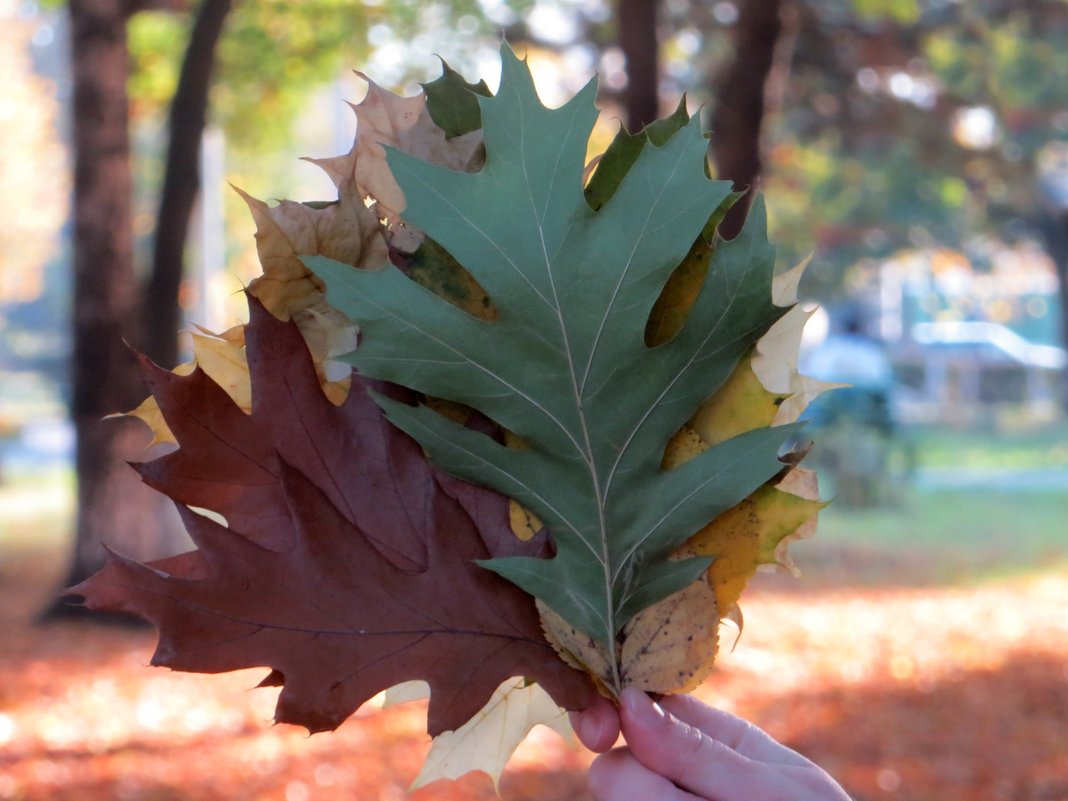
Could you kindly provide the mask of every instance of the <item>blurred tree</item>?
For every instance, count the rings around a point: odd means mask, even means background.
[[[711,124],[713,134],[710,145],[718,177],[732,180],[737,188],[755,190],[763,170],[764,117],[774,112],[781,101],[796,31],[797,13],[791,0],[751,0],[741,5],[733,30],[733,55],[713,81],[715,101]],[[720,226],[721,233],[730,239],[740,231],[755,191],[749,191],[745,199],[732,208]]]
[[[167,156],[156,221],[151,270],[144,291],[142,307],[144,319],[143,352],[159,365],[172,366],[178,362],[177,334],[181,323],[178,300],[183,274],[185,247],[190,220],[200,188],[200,164],[201,142],[207,121],[208,103],[216,49],[232,5],[231,0],[203,0],[197,10],[183,58],[178,82],[169,111]]]
[[[194,15],[144,15],[134,28],[132,51],[135,66],[134,101],[143,117],[169,107],[167,156],[155,221],[150,277],[145,289],[143,351],[159,364],[170,366],[178,362],[177,337],[181,316],[177,301],[183,276],[184,246],[199,185],[200,140],[209,116],[209,96],[213,121],[225,132],[230,146],[261,153],[284,146],[292,136],[292,125],[314,88],[336,78],[346,64],[358,64],[367,57],[369,28],[387,24],[404,36],[419,29],[427,4],[401,0],[370,5],[343,0],[318,0],[313,4],[281,2],[232,4],[231,0],[201,0]],[[477,0],[449,0],[437,4],[451,17],[469,15],[479,8]]]
[[[126,462],[143,454],[144,433],[134,420],[100,421],[105,415],[135,407],[145,395],[135,358],[126,342],[142,349],[147,342],[165,367],[173,366],[184,243],[191,205],[199,187],[198,166],[199,134],[208,118],[209,92],[218,90],[221,123],[237,140],[246,137],[263,144],[269,132],[286,137],[290,122],[313,85],[334,79],[343,61],[366,52],[368,19],[389,19],[399,26],[418,23],[424,3],[397,0],[372,6],[336,0],[305,3],[238,3],[225,31],[223,25],[231,11],[229,0],[202,0],[198,5],[178,0],[69,0],[73,88],[74,203],[72,411],[76,435],[78,488],[74,551],[65,585],[74,584],[98,570],[105,558],[102,542],[130,556],[146,560],[177,551],[188,542],[157,495],[143,486]],[[171,148],[162,198],[159,258],[147,282],[137,280],[131,212],[130,85],[142,106],[174,96],[169,122]],[[129,45],[130,20],[160,10],[142,30],[170,32],[187,25],[189,35],[167,38],[167,45],[154,53]],[[45,616],[81,614],[80,608],[56,603]],[[477,8],[477,0],[452,0],[443,7],[456,11]],[[213,57],[218,49],[220,69],[212,82]],[[168,77],[181,72],[179,92]]]
[[[136,422],[127,420],[102,425],[104,415],[136,406],[143,394],[134,357],[125,343],[137,340],[138,298],[134,273],[128,121],[126,21],[129,15],[146,6],[119,0],[70,0],[74,185],[72,206],[73,226],[73,335],[71,411],[76,437],[77,504],[74,553],[66,584],[76,583],[102,566],[104,555],[100,543],[105,539],[113,547],[135,557],[157,556],[173,550],[178,533],[163,524],[162,500],[143,486],[126,463],[144,443]],[[58,602],[46,611],[46,617],[80,614],[80,608]]]
[[[711,151],[718,176],[733,181],[740,190],[756,186],[762,170],[762,133],[765,115],[779,105],[789,66],[791,47],[798,18],[792,0],[751,0],[737,7],[730,2],[709,3],[678,0],[665,5],[658,0],[616,0],[613,36],[606,37],[595,16],[576,15],[581,38],[602,52],[617,45],[624,58],[626,79],[621,98],[629,131],[636,132],[661,116],[661,86],[674,84],[675,92],[698,89],[698,94],[714,94]],[[664,75],[662,51],[679,30],[699,31],[708,48],[721,50],[702,73],[689,70],[689,83]],[[735,206],[720,230],[731,237],[740,229],[753,193]],[[525,28],[513,34],[517,39],[531,37],[543,46],[536,33]],[[716,41],[716,32],[729,31],[729,48]],[[602,96],[613,97],[613,88],[602,85]],[[708,86],[695,85],[695,80]]]
[[[1011,241],[1028,236],[1043,238],[1057,265],[1068,301],[1068,256],[1061,256],[1067,197],[1058,201],[1048,190],[1051,146],[1068,141],[1068,62],[1060,51],[1068,33],[1068,6],[1061,0],[977,0],[968,3],[934,0],[721,0],[712,3],[674,0],[661,7],[662,85],[688,93],[712,107],[712,149],[718,173],[745,187],[763,172],[778,240],[783,244],[784,260],[794,261],[815,246],[818,253],[807,283],[810,292],[825,298],[841,293],[843,270],[863,258],[882,259],[901,249],[941,245],[971,251],[982,236],[993,234]],[[1053,182],[1068,185],[1063,163]],[[737,223],[729,219],[721,230],[729,234]]]
[[[773,134],[770,157],[781,226],[815,233],[823,265],[813,269],[826,291],[833,291],[845,266],[863,257],[881,258],[900,248],[939,244],[963,249],[980,234],[992,232],[1010,239],[1036,233],[1043,210],[1039,191],[1039,161],[1051,142],[1068,139],[1068,67],[1059,45],[1068,37],[1068,9],[1062,0],[984,0],[968,3],[903,0],[858,0],[823,3],[799,1],[802,18],[786,106]]]
[[[618,0],[617,21],[619,45],[624,56],[627,82],[624,94],[624,102],[628,129],[633,132],[640,130],[660,117],[659,88],[660,74],[659,42],[657,33],[659,0]]]

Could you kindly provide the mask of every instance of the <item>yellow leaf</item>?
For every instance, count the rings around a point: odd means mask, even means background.
[[[717,648],[719,619],[714,592],[708,581],[702,578],[637,614],[621,632],[615,656],[621,687],[635,686],[647,692],[661,693],[686,692],[697,686],[708,674],[714,662]],[[610,658],[603,647],[539,601],[537,605],[546,637],[566,663],[586,672],[593,678],[602,694],[612,698],[610,689],[615,683]],[[695,555],[692,550],[683,547],[674,558],[683,558]]]
[[[683,260],[668,279],[650,314],[645,333],[646,344],[651,348],[671,340],[682,328],[702,288],[715,247],[699,237]]]
[[[168,426],[154,397],[149,396],[137,407],[130,411],[107,415],[104,419],[112,419],[122,417],[133,417],[139,419],[147,425],[152,434],[152,439],[147,447],[159,444],[177,444],[176,439]],[[196,366],[192,363],[185,363],[177,366],[172,372],[179,375],[187,375],[193,372]]]
[[[513,499],[509,499],[509,507],[510,525],[513,532],[521,541],[528,541],[544,528],[544,524],[537,515],[525,508]]]
[[[795,306],[777,321],[765,335],[757,342],[752,360],[752,369],[763,387],[770,393],[781,399],[777,406],[771,425],[782,425],[794,422],[814,398],[823,392],[844,385],[821,381],[800,374],[798,368],[798,358],[804,327],[813,312],[804,310],[799,306]]]
[[[590,636],[574,627],[541,601],[535,599],[545,636],[560,656],[568,665],[587,672],[595,681],[599,691],[608,698],[613,696],[609,688],[614,686],[612,661],[619,658],[617,653],[610,658],[605,649]]]
[[[644,610],[632,619],[623,630],[620,659],[621,683],[623,687],[634,686],[646,692],[663,694],[692,691],[711,671],[717,651],[719,618],[715,595],[708,581],[699,580]]]
[[[484,289],[445,249],[432,240],[424,239],[422,245],[404,261],[403,269],[412,280],[471,315],[484,320],[496,322],[499,318],[499,313]]]
[[[411,680],[386,689],[382,695],[381,708],[385,709],[405,703],[429,698],[430,694],[429,683],[419,680]]]
[[[103,419],[112,419],[122,417],[133,417],[139,419],[147,425],[152,434],[152,439],[149,443],[148,447],[159,444],[177,444],[176,439],[164,420],[162,413],[154,397],[148,396],[138,407],[128,412],[108,415]]]
[[[761,382],[753,367],[753,354],[742,358],[727,380],[709,400],[705,402],[693,417],[692,428],[705,444],[706,448],[751,430],[772,425],[780,406],[787,396],[772,392]]]
[[[788,552],[788,547],[790,543],[813,536],[816,532],[818,520],[818,511],[826,506],[827,502],[820,500],[817,471],[796,467],[788,472],[776,486],[779,491],[801,498],[816,506],[815,510],[796,530],[780,541],[776,548],[773,565],[763,566],[757,569],[783,569],[796,576],[801,575]]]
[[[429,408],[446,417],[460,425],[466,425],[471,413],[470,407],[445,399],[431,397],[427,397],[424,402]]]
[[[694,458],[711,447],[711,443],[703,439],[692,424],[685,424],[667,443],[662,461],[663,469],[670,470]]]
[[[459,729],[436,736],[422,768],[412,785],[412,791],[438,779],[455,779],[469,772],[481,771],[489,775],[499,793],[499,779],[509,758],[534,727],[541,725],[550,727],[567,739],[571,738],[571,730],[567,715],[540,686],[520,678],[508,680],[497,689],[486,706]]]
[[[537,515],[524,507],[513,499],[509,499],[509,505],[510,525],[513,532],[521,541],[528,541],[544,528],[544,524]],[[503,433],[506,446],[516,450],[529,450],[529,444],[520,437],[509,430],[505,429]]]
[[[230,340],[201,334],[193,334],[193,348],[196,364],[246,413],[251,412],[252,405],[251,392],[251,380],[242,337],[240,344],[236,344],[231,335]]]
[[[813,533],[820,507],[815,472],[794,468],[775,486],[767,485],[716,518],[686,544],[695,554],[715,556],[706,581],[699,581],[680,592],[689,594],[678,610],[656,608],[673,600],[674,596],[644,612],[635,621],[642,620],[639,631],[629,633],[622,646],[648,640],[650,649],[661,643],[649,633],[659,631],[664,643],[655,657],[642,657],[637,668],[625,668],[629,678],[641,672],[644,689],[656,692],[686,691],[702,679],[715,660],[719,619],[733,620],[741,630],[740,595],[758,568],[769,566],[797,571],[787,551],[788,542]],[[807,260],[773,279],[772,294],[776,306],[794,306],[774,324],[738,364],[730,376],[668,443],[663,458],[663,469],[673,469],[723,441],[758,428],[793,423],[816,394],[835,386],[798,374],[798,357],[804,325],[810,315],[796,305],[799,282],[807,264]],[[652,346],[671,339],[685,321],[708,267],[696,248],[669,281],[655,306],[646,330],[647,343]],[[698,631],[697,642],[673,642],[690,627]],[[701,601],[702,593],[713,594],[710,603]]]
[[[696,554],[716,557],[708,572],[719,609],[725,612],[735,607],[748,581],[761,565],[778,565],[788,568],[793,567],[785,551],[785,543],[806,533],[809,527],[814,526],[816,517],[823,504],[813,492],[809,498],[796,494],[794,490],[807,491],[810,480],[814,490],[814,472],[797,468],[790,473],[800,473],[799,478],[791,479],[785,489],[781,488],[786,479],[778,486],[766,485],[738,504],[720,515],[687,542]]]
[[[812,399],[822,391],[837,386],[799,375],[798,357],[804,325],[811,313],[794,305],[757,343],[752,351],[740,361],[723,385],[704,403],[691,420],[668,445],[663,461],[665,469],[671,469],[718,443],[755,429],[794,422]],[[672,338],[685,321],[705,278],[711,248],[699,239],[686,259],[672,275],[655,305],[646,329],[646,343],[653,347]],[[772,283],[773,302],[780,307],[796,304],[798,283],[808,263],[807,259],[795,267],[775,277]]]

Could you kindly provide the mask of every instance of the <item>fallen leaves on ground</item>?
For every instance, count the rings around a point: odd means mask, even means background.
[[[1063,569],[967,588],[870,586],[834,590],[816,579],[798,582],[760,575],[748,595],[746,636],[732,653],[728,631],[717,669],[695,694],[750,719],[826,767],[843,782],[856,801],[1055,801],[1068,798],[1068,623],[1068,570]],[[417,702],[384,711],[367,707],[333,734],[308,737],[299,727],[269,725],[277,690],[254,689],[262,670],[212,677],[175,674],[144,664],[155,635],[149,630],[126,630],[67,624],[36,628],[29,623],[54,575],[44,566],[48,554],[0,560],[0,625],[5,633],[0,671],[0,799],[26,801],[178,800],[321,801],[352,798],[361,801],[489,801],[496,798],[490,780],[478,774],[408,792],[430,743],[423,730],[426,708]],[[571,749],[555,734],[541,727],[520,748],[500,783],[504,801],[584,801],[584,770],[592,755]]]

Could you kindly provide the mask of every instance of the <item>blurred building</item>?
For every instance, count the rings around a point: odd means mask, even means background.
[[[882,342],[893,365],[898,385],[895,404],[903,420],[941,420],[962,422],[1001,408],[1016,408],[1035,418],[1048,418],[1059,413],[1059,388],[1068,357],[1059,340],[1060,318],[1057,277],[1052,263],[1038,244],[1026,242],[1010,245],[986,240],[967,256],[949,249],[911,250],[883,263],[860,266],[850,278],[852,293],[862,308],[868,334]]]

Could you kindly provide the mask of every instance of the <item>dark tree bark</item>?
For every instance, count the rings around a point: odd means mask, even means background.
[[[166,523],[162,498],[144,486],[126,461],[141,455],[147,438],[136,421],[102,421],[104,415],[133,408],[144,398],[136,361],[124,341],[136,341],[138,301],[133,265],[130,156],[126,83],[129,71],[123,0],[70,0],[73,93],[74,192],[72,416],[76,435],[77,509],[74,551],[66,585],[75,584],[98,570],[106,560],[102,542],[134,557],[150,558],[174,551],[180,534]],[[46,618],[82,612],[60,601],[45,611]]]
[[[659,47],[657,35],[657,22],[658,0],[619,0],[617,15],[619,43],[626,61],[627,84],[624,97],[628,130],[636,132],[659,117]]]
[[[747,0],[739,5],[740,14],[734,28],[734,57],[716,80],[711,146],[712,156],[719,178],[732,180],[738,190],[755,190],[762,168],[762,132],[766,115],[780,104],[783,84],[788,71],[793,32],[796,26],[796,10],[789,0]],[[741,228],[755,192],[751,192],[728,213],[719,230],[727,238],[733,237]]]
[[[1061,309],[1060,324],[1061,346],[1068,349],[1068,211],[1048,209],[1041,217],[1039,222],[1046,249],[1054,265],[1058,280],[1058,295]],[[1062,371],[1057,389],[1059,401],[1063,409],[1068,409],[1068,367]]]
[[[169,139],[164,178],[156,222],[152,271],[144,295],[144,352],[158,364],[170,368],[178,362],[177,335],[181,322],[178,298],[183,272],[185,248],[190,219],[200,187],[200,156],[202,135],[206,124],[209,94],[217,44],[232,6],[231,0],[204,0],[198,10],[181,68],[178,84],[169,115]]]

